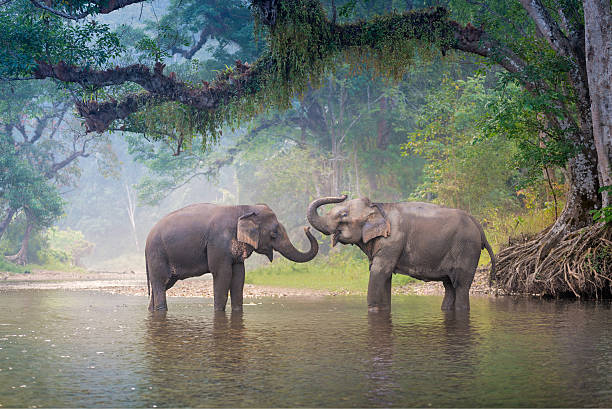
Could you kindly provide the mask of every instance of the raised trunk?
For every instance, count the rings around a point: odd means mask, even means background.
[[[318,207],[326,204],[343,202],[347,198],[346,194],[338,197],[327,197],[318,199],[310,203],[307,212],[307,217],[310,224],[317,230],[324,234],[329,235],[332,233],[331,230],[325,221],[317,212]]]
[[[318,242],[310,232],[309,227],[305,227],[304,230],[310,243],[310,249],[306,252],[301,252],[294,247],[289,238],[286,231],[283,226],[282,231],[282,236],[283,238],[277,246],[275,246],[275,250],[279,251],[283,256],[292,261],[300,263],[307,262],[314,258],[318,252]]]
[[[9,208],[7,214],[5,218],[0,224],[0,237],[1,239],[3,235],[11,221],[16,211],[12,208]]]

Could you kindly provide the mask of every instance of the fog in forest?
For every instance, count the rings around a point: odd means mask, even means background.
[[[486,7],[459,2],[323,1],[320,8],[309,10],[335,22],[373,21],[383,34],[386,19],[417,15],[436,19],[441,9],[418,10],[430,6],[445,6],[468,42],[492,21],[490,37],[508,46],[536,80],[518,76],[512,65],[458,43],[449,48],[440,40],[396,38],[389,32],[364,53],[329,48],[330,57],[285,67],[291,78],[273,69],[258,85],[261,93],[204,111],[166,96],[107,122],[94,108],[147,95],[153,77],[200,91],[235,83],[284,40],[283,33],[254,25],[259,13],[240,0],[218,3],[158,0],[121,7],[121,12],[99,13],[86,22],[69,23],[73,42],[61,43],[67,60],[99,67],[98,79],[126,69],[136,80],[93,84],[81,79],[65,81],[62,71],[73,69],[62,61],[53,72],[36,71],[41,80],[24,76],[28,66],[15,73],[24,79],[0,82],[3,166],[11,170],[0,185],[0,251],[9,263],[46,269],[82,268],[99,271],[143,271],[145,241],[152,226],[166,214],[193,203],[206,202],[229,205],[267,203],[301,250],[308,245],[304,232],[307,205],[316,198],[346,194],[351,198],[368,197],[373,202],[423,201],[466,210],[481,223],[496,252],[511,243],[511,237],[532,238],[555,222],[563,233],[605,217],[604,192],[593,202],[566,201],[591,180],[574,167],[578,125],[566,126],[561,117],[576,122],[576,93],[569,85],[567,68],[555,54],[546,54],[548,45],[524,40],[540,34],[530,22],[527,29],[500,17],[509,14],[503,1]],[[319,259],[366,267],[365,256],[350,246],[331,247],[330,237],[315,232],[320,244]],[[276,58],[307,58],[312,46],[304,38],[274,50]],[[249,269],[269,264],[264,257],[255,254],[247,264]],[[531,263],[517,252],[516,263]],[[527,16],[517,3],[517,19]],[[32,13],[26,4],[15,13]],[[298,28],[306,21],[291,20]]]

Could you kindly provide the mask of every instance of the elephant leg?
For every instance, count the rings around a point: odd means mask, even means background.
[[[214,311],[225,311],[226,306],[228,297],[228,293],[230,288],[232,277],[232,265],[228,263],[227,265],[224,264],[217,269],[213,274],[214,305]]]
[[[455,310],[470,310],[469,293],[469,286],[461,285],[455,289],[456,296],[455,305]]]
[[[242,311],[243,307],[243,291],[245,276],[245,268],[243,263],[232,265],[232,275],[230,287],[230,293],[231,299],[232,311]]]
[[[151,292],[152,296],[151,302],[149,308],[150,311],[168,311],[167,305],[166,294],[165,283],[155,282],[152,284],[152,288]]]
[[[456,291],[451,282],[447,277],[443,282],[445,293],[442,304],[441,309],[445,311],[452,310],[455,308]]]
[[[368,310],[374,312],[391,310],[391,291],[392,269],[389,268],[384,261],[375,258],[371,264],[367,297]]]
[[[170,277],[170,269],[166,260],[161,257],[152,257],[147,260],[149,278],[150,282],[151,290],[150,300],[148,308],[150,312],[159,311],[167,311],[166,292],[166,286],[168,282],[168,277]]]
[[[178,281],[178,277],[174,276],[171,276],[166,284],[165,289],[167,290],[173,287],[174,284]]]
[[[455,310],[461,310],[466,311],[470,309],[469,292],[474,276],[476,269],[478,258],[475,258],[476,261],[470,266],[458,272],[458,279],[456,285],[455,292],[456,296],[455,303]]]

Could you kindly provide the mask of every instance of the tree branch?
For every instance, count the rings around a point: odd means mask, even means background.
[[[64,117],[68,110],[70,106],[69,104],[62,104],[62,107],[59,112],[58,121],[56,125],[53,128],[49,136],[49,139],[53,139],[53,138],[59,129],[64,119]]]
[[[133,82],[143,87],[148,92],[129,94],[121,101],[112,100],[100,103],[93,101],[81,101],[77,103],[77,110],[86,120],[87,130],[101,132],[107,129],[113,120],[125,118],[148,104],[157,104],[167,101],[176,101],[200,110],[213,111],[221,104],[258,90],[257,80],[263,73],[262,63],[255,67],[237,60],[234,69],[221,72],[212,83],[204,82],[200,85],[191,85],[178,80],[173,72],[167,76],[163,74],[164,64],[157,62],[152,72],[147,66],[138,64],[106,70],[96,70],[59,63],[54,65],[40,62],[35,72],[38,78],[53,78],[66,82],[78,83],[84,86],[100,87]]]
[[[53,164],[45,173],[45,177],[49,179],[53,177],[58,172],[62,169],[67,166],[75,160],[80,157],[87,157],[90,155],[86,151],[86,144],[94,138],[86,138],[83,142],[80,150],[76,150],[76,140],[75,142],[74,151],[69,155],[61,161]]]
[[[540,0],[520,0],[523,7],[528,13],[536,25],[536,26],[550,45],[558,54],[567,58],[576,59],[572,48],[568,39]]]
[[[144,2],[146,0],[108,0],[94,1],[92,10],[88,10],[77,14],[71,14],[54,8],[46,4],[47,3],[36,0],[29,0],[36,7],[60,17],[72,20],[80,20],[92,14],[108,14],[114,11],[125,7],[132,4]]]
[[[143,87],[146,92],[129,94],[120,101],[112,100],[99,103],[95,101],[77,102],[78,113],[86,119],[87,130],[101,132],[107,129],[114,120],[123,119],[148,104],[157,104],[169,101],[175,101],[199,110],[213,112],[221,106],[244,96],[258,93],[267,80],[267,74],[272,70],[272,58],[264,56],[252,66],[237,61],[233,69],[224,71],[211,83],[206,82],[195,86],[178,80],[174,74],[163,75],[164,64],[157,62],[152,70],[140,64],[104,70],[99,70],[68,65],[62,62],[54,65],[39,61],[34,73],[37,78],[54,78],[61,81],[77,83],[86,86],[101,87],[133,82]],[[405,26],[411,38],[433,41],[443,36],[442,51],[452,48],[491,58],[509,71],[515,73],[524,70],[525,63],[508,48],[488,37],[484,31],[469,24],[465,26],[448,19],[447,9],[439,8],[388,15],[385,19],[377,23],[377,35],[393,32],[398,26]],[[367,22],[360,21],[346,24],[335,24],[331,31],[339,48],[332,47],[329,52],[335,52],[348,49],[373,47],[375,40],[368,30]],[[270,9],[265,15],[276,16]]]
[[[214,30],[211,29],[210,26],[207,26],[200,31],[200,35],[198,41],[189,49],[182,49],[178,47],[173,47],[169,50],[174,54],[178,54],[182,56],[186,59],[192,59],[195,54],[202,48],[208,39],[213,33]]]

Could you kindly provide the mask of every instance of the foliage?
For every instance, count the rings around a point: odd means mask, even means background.
[[[39,255],[39,259],[45,263],[58,262],[65,264],[69,264],[73,266],[81,266],[81,258],[91,252],[94,246],[91,242],[85,240],[83,233],[71,229],[61,230],[56,227],[52,227],[45,232],[49,247],[43,250]]]
[[[241,202],[246,203],[264,202],[270,205],[275,211],[278,217],[291,233],[295,229],[298,235],[303,236],[300,226],[306,225],[305,214],[307,204],[313,197],[317,196],[317,188],[320,184],[320,179],[329,178],[330,169],[316,152],[307,148],[300,147],[289,141],[279,141],[271,146],[267,144],[258,148],[254,146],[247,156],[248,161],[241,166],[237,176],[242,187]]]
[[[452,207],[461,208],[476,214],[482,214],[485,209],[516,204],[516,196],[511,181],[516,171],[512,169],[512,158],[516,151],[512,143],[499,134],[486,138],[482,131],[482,116],[490,105],[501,98],[485,87],[485,76],[477,76],[462,80],[453,80],[449,77],[443,78],[439,88],[428,95],[425,104],[420,108],[416,131],[408,132],[408,140],[403,146],[404,153],[418,155],[428,160],[424,170],[424,183],[419,187],[415,196],[437,202]],[[411,114],[404,106],[403,115]]]
[[[156,42],[168,52],[190,59],[203,54],[200,49],[211,56],[207,59],[217,65],[217,69],[226,65],[232,64],[236,58],[252,62],[257,58],[259,51],[258,45],[254,40],[251,13],[244,1],[236,0],[217,0],[209,1],[187,0],[171,0],[164,15],[154,21],[147,21],[146,29],[157,33]],[[202,44],[201,36],[206,39],[215,39],[216,43],[208,41]]]
[[[0,271],[8,271],[20,273],[35,269],[62,271],[82,271],[81,257],[93,248],[93,244],[84,240],[81,232],[70,230],[60,230],[55,227],[37,232],[30,237],[27,253],[28,264],[24,267],[5,260],[4,255],[16,253],[20,247],[25,228],[25,218],[19,218],[16,222],[12,223],[7,232],[0,243]]]
[[[69,23],[60,17],[47,12],[35,7],[28,0],[16,0],[2,3],[0,17],[0,77],[6,78],[31,75],[40,60],[53,64],[62,61],[68,64],[97,67],[101,66],[120,53],[121,49],[117,36],[111,32],[109,27],[94,20],[83,23]]]
[[[26,209],[33,217],[38,227],[42,228],[50,226],[55,219],[61,214],[63,202],[56,187],[48,183],[47,179],[31,166],[31,164],[16,151],[11,138],[7,137],[5,133],[0,133],[0,167],[2,171],[0,175],[0,204],[15,209]]]
[[[608,224],[612,224],[612,205],[602,207],[601,209],[592,210],[591,213],[593,215],[593,219],[597,222],[602,222]],[[600,188],[600,192],[606,191],[612,194],[612,186],[605,186]]]
[[[12,263],[13,262],[7,261],[4,257],[0,257],[0,272],[19,273],[29,273],[30,271],[30,266],[26,267]]]
[[[15,254],[20,250],[22,243],[22,239],[26,230],[27,222],[23,214],[19,214],[10,225],[0,241],[0,258],[4,259],[4,256],[9,256]],[[43,261],[39,258],[39,254],[48,248],[48,243],[44,235],[44,231],[39,230],[32,232],[30,237],[26,255],[28,262],[36,263],[40,263]]]
[[[483,128],[485,135],[491,136],[502,135],[516,142],[518,149],[515,159],[518,167],[524,168],[527,172],[524,176],[526,183],[535,182],[542,179],[542,169],[549,167],[563,167],[569,158],[576,154],[576,150],[569,141],[568,133],[576,131],[571,128],[562,130],[546,119],[545,112],[558,117],[563,114],[554,105],[551,93],[543,92],[537,95],[526,91],[517,84],[513,76],[502,74],[495,90],[497,96],[496,100],[490,102],[489,111],[489,121],[485,122]]]

